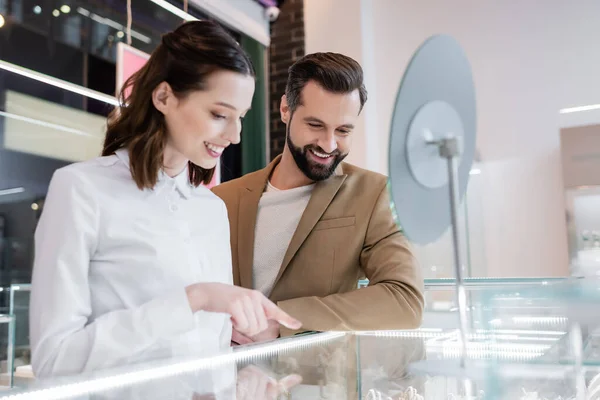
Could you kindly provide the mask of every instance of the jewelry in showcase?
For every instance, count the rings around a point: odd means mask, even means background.
[[[291,392],[287,390],[283,390],[279,396],[278,396],[277,400],[290,400],[292,399],[291,394]]]
[[[398,400],[424,400],[424,397],[419,394],[418,393],[416,389],[412,387],[408,387],[402,395],[401,394]]]
[[[366,400],[424,400],[424,397],[419,394],[415,388],[409,386],[405,391],[393,397],[388,396],[383,394],[379,391],[375,389],[372,389],[367,393]]]
[[[478,396],[465,396],[452,394],[448,394],[448,400],[481,400],[485,399],[485,394],[483,390],[480,390],[477,395]]]
[[[552,394],[551,397],[541,396],[538,391],[534,391],[528,392],[525,388],[521,388],[522,394],[519,400],[575,400],[577,396],[573,396],[563,397],[562,395]],[[586,397],[586,399],[588,398],[590,397]]]
[[[545,397],[540,397],[539,393],[535,391],[531,392],[529,392],[524,388],[523,389],[522,387],[523,395],[520,400],[570,400],[571,398],[568,399],[561,396],[555,397],[549,399]]]
[[[589,400],[596,400],[600,399],[600,373],[592,378],[588,385],[588,391],[587,395]]]

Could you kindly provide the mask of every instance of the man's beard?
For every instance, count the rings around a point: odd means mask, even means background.
[[[343,161],[347,154],[342,154],[336,149],[333,153],[328,153],[318,146],[310,144],[301,148],[295,145],[291,139],[290,130],[291,120],[286,129],[286,143],[299,169],[303,172],[306,177],[312,181],[320,181],[328,179],[335,171],[339,163]],[[331,154],[332,161],[326,165],[318,163],[309,158],[308,153],[310,149],[316,150],[317,152],[325,154]]]

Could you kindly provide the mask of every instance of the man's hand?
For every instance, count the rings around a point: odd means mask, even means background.
[[[272,340],[277,339],[280,335],[280,325],[277,321],[269,320],[267,329],[261,332],[254,336],[249,337],[241,333],[235,329],[233,329],[232,334],[232,340],[231,338],[232,345],[243,345],[253,343],[258,343]]]

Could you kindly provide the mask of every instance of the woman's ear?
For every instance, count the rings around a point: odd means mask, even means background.
[[[154,107],[164,115],[168,113],[174,102],[175,98],[172,90],[170,86],[167,82],[161,82],[154,90],[152,93],[152,100]]]

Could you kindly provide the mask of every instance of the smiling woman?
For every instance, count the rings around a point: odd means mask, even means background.
[[[159,169],[165,165],[167,173],[176,174],[185,166],[184,159],[188,160],[191,184],[210,183],[217,160],[204,159],[209,154],[207,145],[212,144],[217,150],[239,142],[240,120],[249,108],[254,90],[254,71],[251,61],[235,41],[216,24],[206,22],[185,24],[177,30],[164,36],[161,44],[144,67],[125,82],[121,92],[121,102],[129,106],[115,110],[109,123],[103,155],[110,155],[120,148],[126,147],[130,153],[132,174],[139,188],[149,188],[155,185]],[[223,54],[211,53],[220,47],[229,49]],[[129,88],[134,88],[128,98],[124,98]],[[154,155],[150,159],[143,155]],[[239,56],[233,58],[236,51]]]
[[[128,105],[116,110],[110,117],[102,157],[58,169],[53,176],[36,233],[30,312],[30,331],[33,369],[37,377],[72,374],[163,357],[203,355],[230,346],[232,327],[244,334],[253,335],[265,330],[271,320],[287,326],[299,328],[300,324],[258,292],[233,286],[229,226],[225,206],[221,200],[200,183],[210,181],[219,157],[227,146],[240,141],[241,119],[250,107],[254,90],[254,70],[245,52],[220,26],[208,21],[188,22],[165,36],[145,66],[125,83],[121,102]]]

